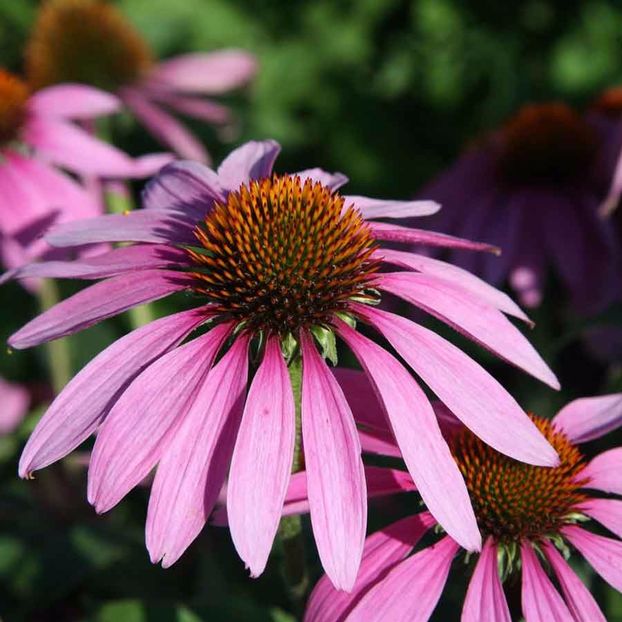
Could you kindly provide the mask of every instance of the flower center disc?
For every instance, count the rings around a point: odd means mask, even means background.
[[[14,140],[18,137],[19,131],[26,118],[26,105],[28,98],[28,90],[25,84],[20,80],[8,72],[0,69],[0,146],[1,146]]]
[[[557,184],[566,183],[582,177],[592,162],[596,147],[596,138],[592,130],[577,113],[565,104],[557,103],[528,105],[523,107],[514,118],[509,121],[502,132],[502,150],[499,160],[499,172],[505,181],[515,184]]]
[[[576,447],[546,419],[532,416],[532,420],[559,454],[560,466],[552,468],[532,466],[515,460],[499,453],[483,442],[468,430],[462,430],[452,441],[452,451],[466,482],[479,526],[484,536],[493,536],[499,543],[519,542],[523,539],[536,540],[555,533],[561,528],[568,517],[586,497],[580,490],[586,480],[575,479],[585,466],[583,457]]]
[[[622,114],[622,86],[617,86],[606,90],[601,94],[591,106],[592,110],[595,110],[615,119],[619,119]]]
[[[250,330],[263,330],[283,336],[304,327],[328,324],[333,313],[347,309],[348,301],[353,298],[371,298],[372,294],[366,291],[379,264],[370,257],[376,246],[368,227],[357,210],[351,206],[344,209],[344,198],[325,187],[308,179],[303,182],[298,176],[276,176],[243,184],[238,191],[230,193],[226,204],[217,203],[195,230],[200,246],[188,251],[197,269],[195,290],[217,305],[220,311],[244,323]]]
[[[26,52],[26,70],[31,86],[38,88],[62,82],[76,82],[88,84],[107,90],[114,90],[123,85],[135,82],[149,69],[153,61],[151,52],[146,43],[139,34],[115,7],[99,0],[48,0],[40,10]]]

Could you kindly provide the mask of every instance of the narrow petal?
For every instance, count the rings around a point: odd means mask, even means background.
[[[96,357],[74,377],[52,403],[33,431],[22,454],[19,465],[19,476],[25,477],[65,456],[95,432],[120,394],[133,378],[151,363],[175,346],[210,314],[206,308],[199,308],[162,318],[135,330],[115,342]]]
[[[511,622],[511,617],[499,575],[497,559],[497,547],[492,538],[488,538],[484,546],[470,581],[462,610],[461,622]]]
[[[609,499],[593,498],[581,503],[581,511],[592,518],[596,520],[620,538],[622,539],[622,500],[614,499]]]
[[[426,396],[412,377],[396,359],[372,341],[361,335],[342,322],[338,320],[338,332],[356,356],[367,374],[383,406],[406,464],[421,495],[429,510],[449,534],[467,550],[480,550],[481,538],[464,481],[439,428],[434,412]]]
[[[473,297],[471,293],[456,285],[429,275],[402,272],[379,275],[379,287],[404,299],[443,321],[488,349],[498,356],[530,374],[555,389],[559,389],[559,383],[554,374],[520,331],[497,309]]]
[[[218,168],[218,176],[223,187],[228,190],[237,190],[241,184],[246,183],[251,180],[267,177],[271,174],[274,163],[280,151],[280,145],[272,140],[264,141],[249,141],[229,154]]]
[[[0,412],[0,436],[9,434],[17,428],[27,413],[30,401],[30,397],[27,389],[18,384],[9,382],[0,377],[0,401],[2,404],[2,408]]]
[[[619,476],[622,471],[622,447],[618,447],[604,452],[598,455],[590,461],[586,468],[582,470],[578,476],[582,479],[587,478],[588,480],[584,487],[615,494],[622,494],[622,478]]]
[[[287,368],[281,352],[280,341],[277,336],[271,336],[267,342],[263,359],[255,375],[249,391],[244,412],[233,455],[227,489],[227,504],[231,536],[238,553],[248,566],[253,577],[259,576],[263,572],[278,528],[291,470],[295,439],[295,409],[293,392]]]
[[[608,395],[574,400],[561,409],[555,417],[553,422],[575,443],[583,443],[600,437],[612,431],[622,425],[622,393]]]
[[[208,518],[222,488],[232,453],[239,422],[242,414],[248,367],[248,339],[240,335],[228,352],[209,373],[193,405],[159,463],[152,488],[147,515],[146,540],[151,559],[155,563],[161,560],[164,568],[171,566],[183,553],[200,532]]]
[[[432,331],[405,318],[361,304],[355,304],[352,309],[380,331],[402,357],[457,417],[479,437],[498,451],[517,460],[541,466],[556,466],[559,462],[557,454],[535,425],[510,394],[485,370],[458,348]]]
[[[302,332],[301,343],[303,363],[301,408],[302,420],[302,434],[304,446],[311,520],[319,555],[324,569],[337,589],[350,590],[355,582],[361,558],[367,522],[367,504],[364,471],[361,456],[361,449],[352,414],[339,385],[315,347],[311,337]]]
[[[554,571],[562,590],[563,595],[566,603],[575,620],[582,622],[606,622],[606,619],[590,592],[553,545],[546,541],[544,541],[543,548],[545,555]]]
[[[384,432],[390,430],[384,411],[376,393],[365,372],[358,370],[337,367],[333,372],[341,387],[357,422],[367,427]]]
[[[96,509],[98,513],[106,512],[117,504],[126,494],[147,476],[160,458],[194,403],[217,354],[232,328],[230,324],[220,324],[204,335],[164,355],[139,374],[118,399],[99,431],[91,457],[88,478],[88,500]]]
[[[227,124],[232,122],[232,117],[230,109],[209,99],[201,99],[194,97],[173,94],[167,91],[152,91],[151,94],[152,99],[156,99],[176,111],[191,117],[199,119],[208,123],[219,125]]]
[[[353,204],[359,210],[365,220],[380,218],[398,218],[419,217],[431,215],[439,211],[441,206],[434,201],[416,200],[399,201],[368,198],[363,196],[345,195],[344,197],[346,206]]]
[[[389,433],[383,433],[375,430],[370,432],[359,430],[359,436],[363,453],[373,454],[398,458],[401,458],[401,453],[393,436]]]
[[[574,622],[574,619],[563,600],[542,568],[530,543],[523,543],[521,547],[522,571],[522,609],[526,622]]]
[[[189,278],[180,273],[166,270],[146,270],[138,272],[120,275],[95,284],[58,303],[28,323],[9,338],[8,343],[12,348],[23,349],[80,331],[104,319],[114,316],[135,306],[158,299],[187,288],[189,284]]]
[[[30,97],[28,104],[30,112],[45,116],[84,120],[91,119],[117,112],[122,106],[121,102],[116,96],[92,87],[80,84],[67,84],[56,85],[39,90]]]
[[[439,600],[446,582],[453,559],[458,549],[458,545],[446,536],[443,540],[399,563],[367,593],[353,610],[349,619],[366,622],[428,622]]]
[[[435,522],[428,512],[407,517],[382,529],[366,539],[359,573],[355,585],[350,593],[336,590],[326,574],[319,580],[309,598],[303,622],[344,622],[350,612],[373,585],[379,580],[397,563],[404,559]]]
[[[339,172],[331,173],[319,168],[313,168],[311,169],[306,169],[292,174],[300,177],[302,180],[309,179],[315,182],[318,182],[334,191],[348,183],[349,179],[343,174]]]

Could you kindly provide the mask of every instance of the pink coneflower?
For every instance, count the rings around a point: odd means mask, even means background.
[[[559,103],[527,104],[498,131],[470,149],[451,167],[423,190],[423,195],[439,201],[445,208],[433,224],[453,234],[481,239],[504,248],[500,260],[454,252],[451,257],[463,267],[500,286],[507,280],[525,306],[534,307],[541,303],[547,276],[553,273],[563,286],[575,310],[582,314],[600,312],[620,294],[620,250],[611,224],[598,216],[598,208],[602,198],[602,185],[597,179],[599,172],[599,134],[596,128],[565,104]]]
[[[24,387],[20,385],[6,380],[0,377],[0,437],[12,432],[16,429],[27,414],[30,402],[30,398],[28,390]]]
[[[576,400],[562,409],[552,421],[532,415],[532,419],[561,457],[559,467],[548,468],[526,465],[501,454],[485,444],[446,411],[442,413],[450,448],[464,477],[485,543],[471,577],[462,612],[462,622],[509,622],[511,617],[503,586],[518,587],[517,578],[522,575],[522,613],[527,622],[561,621],[596,622],[606,620],[592,596],[567,563],[571,544],[608,583],[622,592],[622,542],[589,532],[583,525],[592,518],[618,537],[622,537],[622,500],[597,497],[595,492],[622,494],[622,447],[607,451],[586,462],[577,445],[604,435],[622,425],[622,394]],[[385,621],[426,622],[437,605],[460,546],[450,535],[439,536],[437,543],[411,554],[420,540],[437,522],[427,511],[409,516],[371,535],[366,539],[360,570],[351,593],[336,591],[326,576],[319,581],[309,599],[304,622]],[[369,496],[408,491],[396,471],[376,469]],[[397,448],[391,444],[388,430],[362,436],[363,450],[395,455]],[[285,513],[307,512],[303,485],[286,496]],[[382,414],[368,401],[363,417],[367,424],[382,430]],[[364,396],[370,393],[363,378],[358,378]],[[356,385],[356,378],[350,378],[351,391]],[[303,472],[297,476],[304,482]],[[389,479],[396,483],[386,486]]]
[[[421,494],[440,523],[469,551],[480,548],[480,537],[465,485],[438,427],[432,408],[416,381],[395,357],[353,327],[356,321],[371,325],[386,338],[423,380],[480,438],[517,459],[540,465],[556,465],[557,455],[520,407],[495,379],[462,351],[427,328],[376,307],[387,292],[408,300],[549,385],[557,387],[556,377],[504,314],[526,317],[509,298],[461,269],[426,257],[381,248],[382,240],[398,240],[481,250],[487,246],[426,231],[373,221],[426,214],[439,208],[433,202],[380,200],[339,194],[346,177],[313,169],[290,175],[273,174],[272,167],[280,148],[274,141],[249,142],[229,155],[216,172],[195,162],[171,163],[148,187],[143,198],[147,209],[59,226],[46,237],[50,243],[61,246],[124,241],[135,242],[89,261],[55,262],[27,266],[16,275],[103,279],[34,319],[10,338],[12,347],[25,348],[75,332],[132,307],[180,291],[194,292],[197,308],[161,319],[122,337],[84,368],[55,400],[29,440],[19,465],[22,477],[59,459],[98,430],[89,471],[89,499],[100,513],[111,508],[157,465],[147,519],[147,544],[152,560],[170,567],[202,529],[228,473],[228,510],[234,544],[254,576],[263,571],[278,524],[291,470],[295,439],[295,402],[287,366],[302,360],[301,423],[313,529],[323,566],[339,588],[351,587],[356,576],[366,527],[366,493],[359,441],[348,402],[323,358],[335,355],[334,339],[337,334],[361,362],[376,389]],[[179,348],[180,341],[200,326],[205,333]],[[378,267],[391,264],[405,267],[406,271],[379,273]],[[250,361],[253,378],[245,398]]]
[[[231,122],[231,114],[227,108],[209,99],[197,95],[219,95],[245,85],[257,71],[254,56],[239,50],[223,50],[210,53],[187,54],[157,64],[146,41],[113,5],[99,0],[48,0],[42,6],[27,49],[26,62],[29,81],[38,88],[61,82],[77,82],[89,84],[116,93],[133,113],[155,137],[182,157],[207,162],[209,157],[201,143],[176,119],[168,113],[166,108],[220,126]]]

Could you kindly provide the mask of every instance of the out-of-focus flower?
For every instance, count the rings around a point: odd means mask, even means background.
[[[443,210],[433,225],[454,234],[485,240],[504,249],[500,260],[454,253],[453,260],[498,286],[508,280],[524,305],[534,307],[541,303],[547,275],[552,272],[564,286],[576,311],[582,314],[591,314],[601,311],[620,295],[620,248],[611,224],[598,216],[598,208],[602,198],[602,184],[598,183],[600,157],[598,129],[564,103],[527,104],[498,131],[466,151],[455,164],[424,189],[423,194],[441,202]]]
[[[27,413],[30,402],[30,397],[27,389],[18,384],[9,382],[0,377],[0,437],[9,434],[17,428]]]
[[[622,426],[622,393],[599,397],[578,399],[564,407],[552,421],[532,416],[535,423],[558,452],[561,462],[556,468],[537,467],[514,461],[484,444],[447,411],[442,411],[442,423],[452,451],[465,479],[485,543],[469,583],[461,618],[463,622],[511,622],[502,582],[522,573],[522,613],[527,622],[557,620],[606,621],[596,602],[566,561],[572,545],[610,585],[622,592],[622,542],[586,531],[583,524],[592,519],[622,539],[622,500],[600,497],[598,493],[622,494],[622,447],[606,451],[587,462],[577,446]],[[429,512],[425,511],[400,520],[367,537],[357,582],[350,593],[336,591],[326,576],[319,580],[309,600],[304,622],[385,621],[426,622],[436,606],[460,546],[447,534],[434,544],[411,555],[419,541],[437,523]],[[378,454],[399,455],[379,409],[370,398],[353,413],[368,425],[370,432],[362,436],[363,449]],[[398,471],[376,469],[369,496],[409,491]],[[307,512],[303,472],[299,474],[297,490],[290,490],[285,500],[285,513]],[[365,396],[374,398],[362,373],[350,372],[353,389]],[[560,595],[542,566],[542,560],[561,586]]]
[[[556,465],[558,456],[526,414],[494,378],[458,348],[427,328],[376,307],[385,293],[399,296],[442,320],[501,357],[556,388],[557,378],[504,313],[527,319],[510,298],[459,268],[420,255],[381,248],[384,240],[484,250],[491,247],[432,232],[374,221],[429,214],[439,207],[430,201],[394,201],[342,195],[337,191],[348,178],[316,169],[278,176],[271,171],[280,148],[274,141],[250,142],[231,153],[216,171],[194,162],[169,164],[145,189],[144,210],[58,226],[46,237],[49,243],[63,247],[104,242],[135,242],[90,260],[33,264],[13,274],[17,277],[36,276],[103,279],[34,319],[8,340],[14,348],[27,348],[80,330],[137,305],[181,291],[193,292],[200,307],[152,322],[117,341],[86,366],[57,397],[30,438],[19,465],[22,477],[60,459],[98,429],[89,472],[89,499],[100,513],[111,509],[158,464],[150,500],[147,522],[147,544],[152,560],[170,567],[201,531],[229,471],[228,510],[234,544],[254,576],[262,573],[275,535],[290,474],[295,438],[295,403],[287,365],[302,360],[301,423],[314,534],[324,567],[338,588],[352,587],[358,569],[366,525],[366,491],[359,441],[348,402],[323,358],[336,358],[335,334],[340,337],[359,359],[376,388],[418,489],[441,524],[468,550],[479,550],[481,541],[465,484],[442,436],[430,403],[412,375],[387,351],[352,327],[357,320],[370,325],[383,335],[432,390],[483,440],[516,459],[539,465]],[[200,326],[205,333],[179,348],[180,341]],[[255,372],[246,398],[249,355]],[[404,271],[379,273],[379,266],[403,266]]]
[[[238,50],[225,50],[208,53],[185,54],[158,64],[145,40],[114,6],[101,0],[48,0],[42,6],[27,49],[26,66],[30,82],[37,87],[68,81],[89,84],[116,93],[155,137],[183,157],[207,162],[209,157],[203,145],[176,119],[167,112],[166,108],[220,126],[231,122],[230,110],[209,99],[196,95],[219,95],[246,85],[256,72],[256,61],[251,54]]]

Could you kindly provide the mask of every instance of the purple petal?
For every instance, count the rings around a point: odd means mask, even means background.
[[[581,503],[581,511],[590,517],[596,520],[617,536],[622,539],[622,500],[614,499],[608,499],[592,498]]]
[[[16,429],[27,414],[30,402],[30,397],[28,391],[22,386],[18,384],[12,383],[0,378],[0,400],[2,404],[2,408],[0,412],[0,437],[9,434]]]
[[[582,480],[587,478],[588,482],[584,484],[585,487],[615,494],[622,494],[622,478],[619,476],[622,471],[622,447],[618,447],[604,452],[598,455],[590,461],[586,467],[577,476]]]
[[[381,218],[397,218],[420,217],[434,214],[440,210],[441,206],[434,201],[416,200],[401,201],[391,200],[375,199],[362,196],[350,195],[344,195],[345,205],[354,204],[354,207],[359,210],[365,220]]]
[[[280,151],[280,145],[272,140],[264,141],[249,141],[229,154],[218,169],[218,176],[223,187],[228,190],[238,190],[241,184],[246,183],[250,180],[265,178],[271,175],[274,163]]]
[[[340,385],[357,422],[367,427],[384,432],[390,430],[386,417],[376,393],[366,374],[362,371],[344,368],[335,368],[334,374]]]
[[[376,430],[368,432],[359,429],[359,437],[363,453],[373,454],[398,458],[401,458],[401,453],[391,433],[383,433]]]
[[[313,168],[311,169],[307,169],[291,174],[295,176],[299,176],[304,184],[304,180],[309,179],[314,182],[318,182],[332,191],[335,191],[350,181],[345,175],[339,172],[331,173],[325,171],[319,168]]]
[[[561,409],[552,421],[575,443],[583,443],[600,437],[618,428],[622,423],[622,393],[608,395],[574,400]]]
[[[92,87],[80,84],[58,84],[38,91],[31,96],[28,103],[29,111],[38,115],[74,119],[87,120],[117,112],[122,107],[119,99],[111,94]]]

